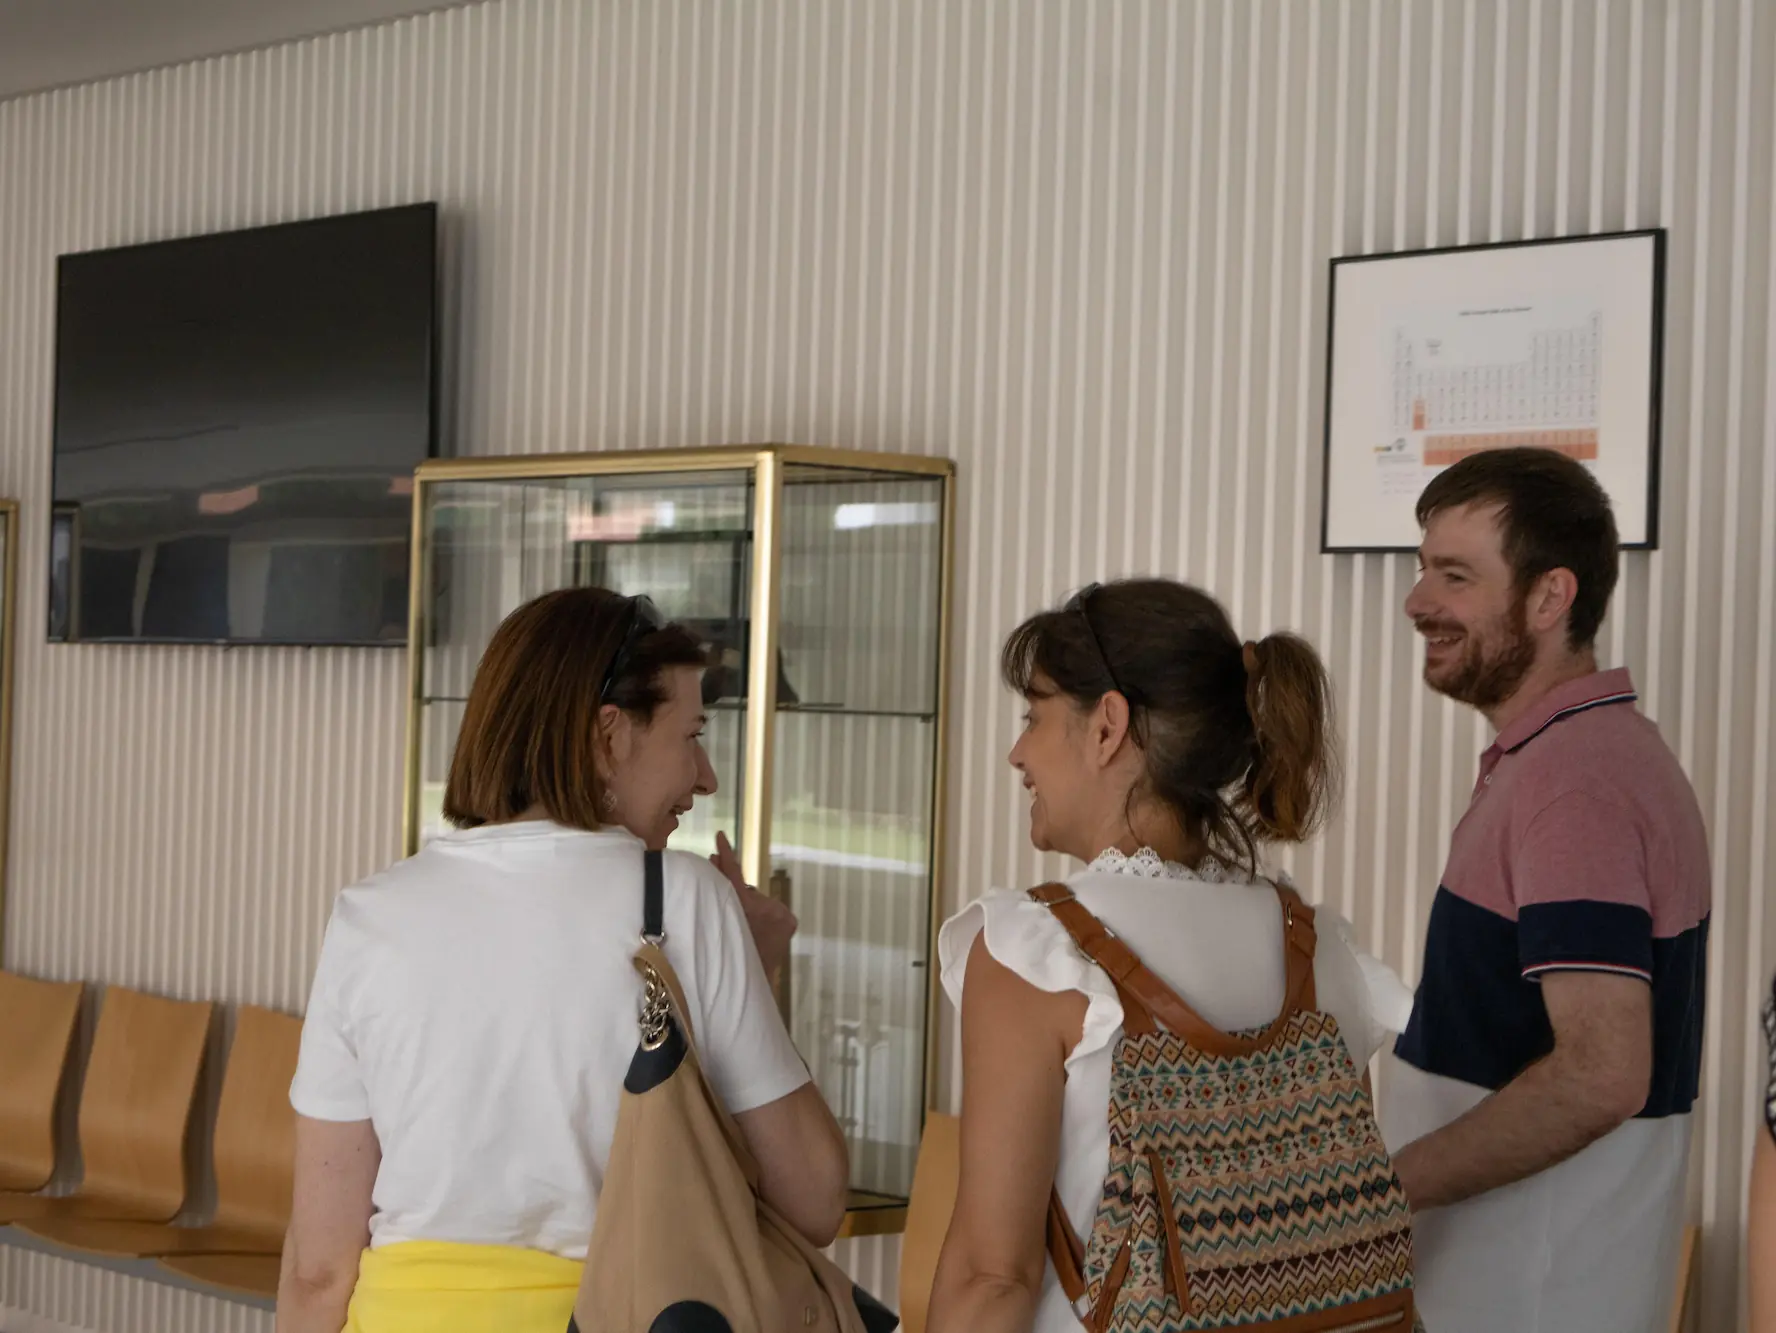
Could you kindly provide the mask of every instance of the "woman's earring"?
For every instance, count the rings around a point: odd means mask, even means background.
[[[601,815],[608,818],[614,814],[616,807],[616,801],[615,794],[610,788],[606,787],[600,796],[599,807]]]

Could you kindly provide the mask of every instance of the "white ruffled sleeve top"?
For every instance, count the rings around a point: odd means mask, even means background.
[[[1283,1003],[1285,967],[1281,910],[1270,885],[1236,876],[1208,862],[1197,869],[1163,861],[1148,849],[1131,857],[1112,849],[1067,881],[1080,903],[1135,949],[1145,964],[1209,1023],[1228,1032],[1262,1026],[1275,1018]],[[976,936],[984,933],[987,949],[997,961],[1042,991],[1079,991],[1088,998],[1082,1038],[1067,1059],[1057,1187],[1075,1227],[1090,1228],[1109,1164],[1108,1108],[1113,1050],[1122,1028],[1123,1010],[1110,979],[1081,953],[1053,914],[1019,890],[989,892],[944,924],[939,941],[940,978],[952,1002],[961,1009],[967,961]],[[1413,994],[1391,970],[1353,945],[1349,924],[1325,908],[1315,908],[1318,939],[1315,966],[1317,1008],[1334,1015],[1356,1067],[1363,1070],[1390,1035],[1404,1029]],[[1035,1326],[1037,1333],[1059,1333],[1079,1327],[1050,1267]]]

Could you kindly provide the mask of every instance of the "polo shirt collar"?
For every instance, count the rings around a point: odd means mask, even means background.
[[[1638,696],[1627,668],[1619,668],[1590,674],[1568,682],[1550,691],[1530,710],[1499,735],[1492,748],[1500,753],[1514,753],[1555,723],[1578,713],[1602,706],[1635,702]]]

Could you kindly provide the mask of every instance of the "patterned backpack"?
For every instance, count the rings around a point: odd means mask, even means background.
[[[1181,1333],[1239,1328],[1274,1333],[1409,1333],[1415,1325],[1409,1207],[1381,1140],[1371,1102],[1332,1016],[1314,1009],[1314,914],[1288,886],[1279,885],[1288,965],[1283,1013],[1266,1029],[1228,1035],[1199,1017],[1060,884],[1030,891],[1065,927],[1082,952],[1111,977],[1124,1009],[1123,1031],[1114,1051],[1109,1111],[1110,1166],[1087,1245],[1081,1247],[1057,1193],[1050,1199],[1048,1249],[1063,1289],[1091,1333]]]

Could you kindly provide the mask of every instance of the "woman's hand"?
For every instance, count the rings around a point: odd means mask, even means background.
[[[788,906],[759,892],[746,883],[738,858],[725,833],[717,832],[717,853],[709,858],[735,888],[761,960],[768,975],[774,975],[788,965],[791,941],[800,923]]]

